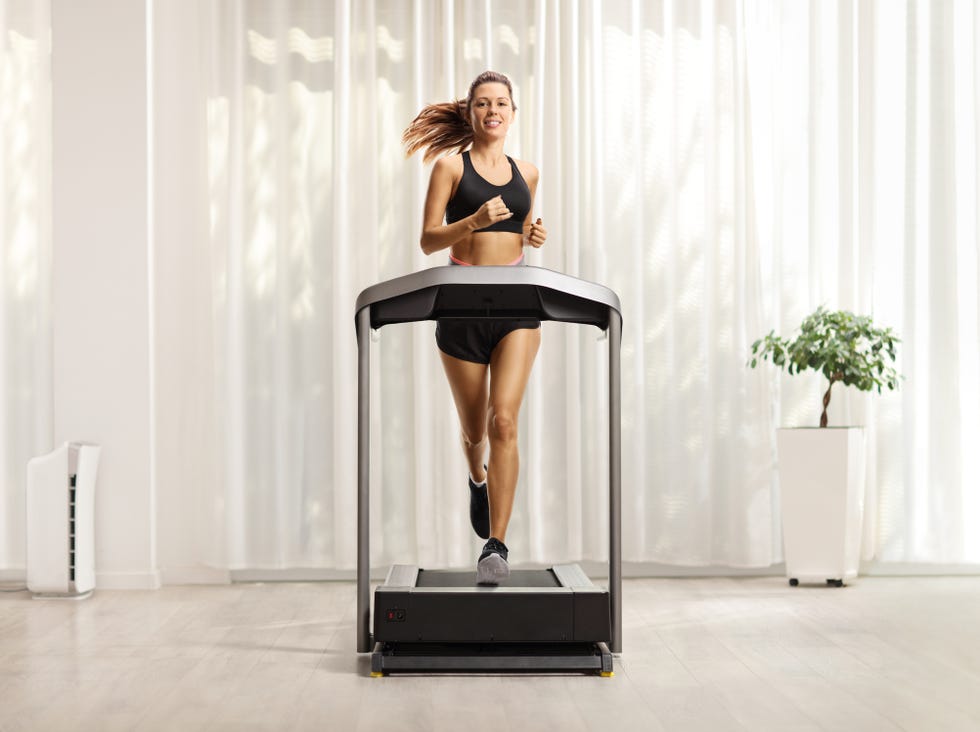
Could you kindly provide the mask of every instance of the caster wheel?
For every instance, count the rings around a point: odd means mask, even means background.
[[[796,578],[790,578],[789,580],[789,584],[791,587],[795,587],[799,585],[799,580]]]
[[[844,582],[840,579],[827,579],[827,585],[835,587],[844,587]]]

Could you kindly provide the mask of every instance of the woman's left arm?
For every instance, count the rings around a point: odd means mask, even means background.
[[[541,247],[547,239],[547,231],[542,222],[541,218],[534,218],[533,212],[536,189],[539,175],[537,168],[529,163],[520,160],[518,164],[522,175],[528,185],[531,195],[531,205],[523,226],[523,240],[524,246]]]

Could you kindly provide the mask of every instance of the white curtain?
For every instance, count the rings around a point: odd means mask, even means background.
[[[622,297],[625,320],[623,351],[624,559],[685,565],[764,567],[781,560],[774,428],[817,420],[821,381],[746,369],[749,344],[772,328],[787,334],[819,303],[868,313],[902,334],[902,390],[879,397],[836,392],[831,420],[866,425],[871,453],[865,556],[904,562],[980,562],[976,449],[980,392],[978,341],[977,182],[980,14],[970,2],[544,1],[184,2],[155,7],[158,159],[157,305],[164,327],[157,408],[166,448],[158,452],[163,562],[232,568],[353,567],[355,519],[355,296],[371,283],[444,262],[444,254],[425,258],[417,245],[428,168],[402,156],[399,134],[423,104],[462,96],[473,76],[490,67],[512,77],[518,111],[508,152],[536,163],[542,174],[535,208],[549,228],[549,241],[528,262],[607,284]],[[432,340],[432,323],[384,327],[374,349],[372,561],[468,567],[480,548],[468,525],[466,485],[454,411]],[[596,330],[548,323],[521,417],[522,473],[508,543],[518,563],[606,558],[605,349]]]
[[[50,238],[50,4],[25,0],[0,0],[0,568],[21,571],[25,568],[25,539],[24,530],[26,463],[32,457],[50,448],[52,432],[51,387]]]

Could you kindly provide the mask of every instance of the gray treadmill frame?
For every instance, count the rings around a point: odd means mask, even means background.
[[[502,295],[512,288],[526,295],[528,288],[534,288],[540,308],[533,317],[560,322],[590,323],[605,331],[608,337],[609,427],[609,585],[611,632],[610,651],[617,654],[622,652],[621,494],[621,405],[620,354],[622,331],[621,305],[617,294],[604,286],[544,268],[528,266],[442,266],[428,269],[376,284],[362,291],[355,304],[355,325],[358,349],[358,518],[356,648],[359,653],[372,652],[370,583],[369,510],[370,482],[370,332],[388,324],[435,319],[440,316],[435,310],[437,296],[442,288],[473,288],[473,292],[489,288]],[[472,307],[472,314],[453,313],[453,317],[470,317],[477,319],[508,317],[508,312],[486,304]],[[602,317],[596,322],[597,305]]]

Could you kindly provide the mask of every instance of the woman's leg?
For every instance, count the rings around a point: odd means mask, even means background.
[[[464,360],[453,357],[440,350],[439,352],[455,403],[461,426],[461,442],[471,476],[478,484],[485,479],[484,467],[486,454],[486,438],[488,395],[488,365]]]
[[[490,535],[504,542],[512,510],[519,468],[517,432],[518,417],[528,379],[540,344],[541,330],[523,328],[509,332],[493,350],[490,366],[489,407],[487,411],[487,428],[490,440],[490,455],[488,475],[488,488],[490,507]]]

